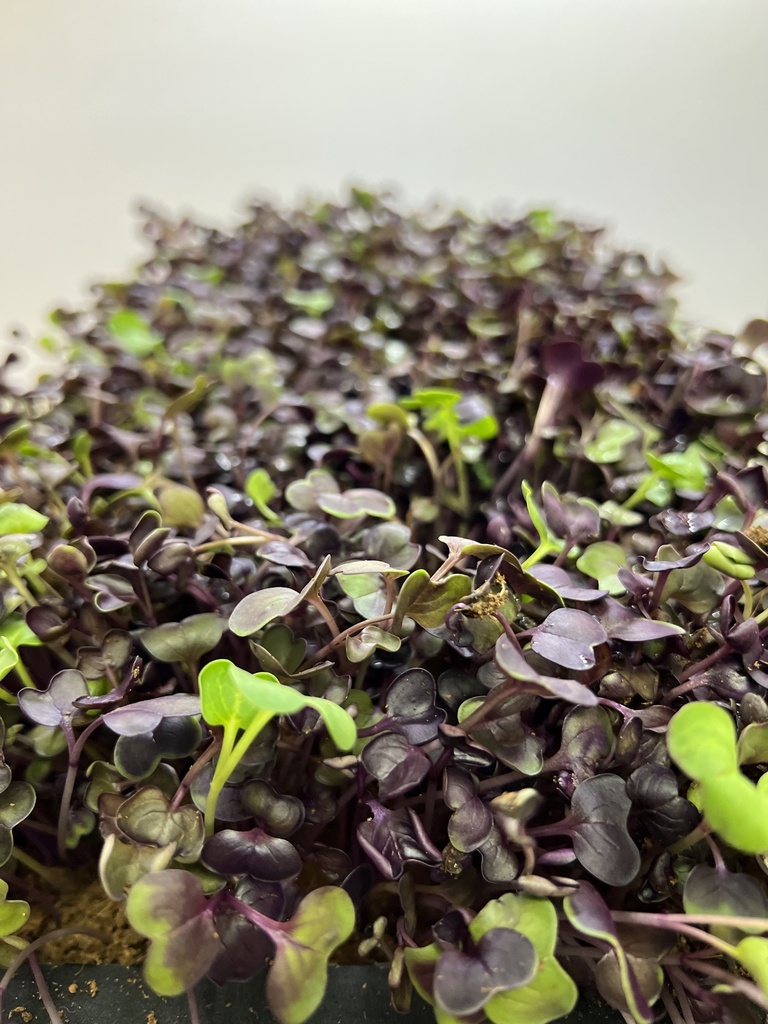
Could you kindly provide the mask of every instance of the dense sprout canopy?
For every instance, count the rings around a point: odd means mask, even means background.
[[[610,917],[653,910],[707,913],[717,887],[733,889],[720,912],[743,917],[746,889],[768,902],[759,867],[768,840],[730,820],[727,793],[747,788],[759,819],[768,749],[763,607],[768,571],[767,330],[756,320],[738,337],[685,329],[676,319],[672,272],[548,211],[489,221],[439,209],[405,215],[391,198],[354,189],[346,201],[283,210],[258,202],[232,233],[146,211],[144,229],[153,249],[130,282],[99,284],[89,308],[53,314],[68,343],[62,368],[21,395],[6,387],[0,399],[0,681],[6,727],[4,787],[23,785],[29,822],[55,822],[59,857],[76,848],[96,861],[108,896],[128,899],[130,920],[153,944],[147,968],[156,987],[180,992],[206,973],[218,981],[248,977],[274,956],[269,1002],[281,1021],[303,1020],[314,1007],[289,1001],[291,972],[318,971],[335,951],[389,962],[395,1004],[405,1009],[413,986],[449,1020],[523,1022],[523,1008],[552,990],[549,1020],[569,1010],[572,983],[560,965],[640,1022],[682,990],[665,975],[669,947],[646,947]],[[693,971],[685,1020],[747,1019],[751,981],[724,1001],[710,991],[716,975]],[[711,778],[669,722],[690,704],[719,706]],[[6,814],[6,860],[35,834],[34,856],[55,863],[54,844]],[[179,931],[158,931],[148,908],[161,892]],[[553,935],[544,944],[522,924],[534,903]],[[759,985],[756,947],[747,945],[737,958]],[[338,925],[332,934],[311,931],[320,904]],[[553,900],[565,897],[557,962]],[[193,964],[184,935],[198,935]],[[158,965],[178,965],[170,982]]]

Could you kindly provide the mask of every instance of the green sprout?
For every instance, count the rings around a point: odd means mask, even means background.
[[[470,513],[470,489],[464,445],[468,442],[482,442],[490,440],[497,436],[499,428],[497,419],[491,414],[482,416],[468,423],[463,423],[456,408],[463,396],[460,392],[445,388],[429,388],[416,391],[411,397],[400,399],[399,404],[405,409],[422,411],[425,415],[423,426],[425,430],[434,432],[440,440],[448,445],[451,461],[456,478],[456,494],[444,495],[446,503],[454,510],[465,516]]]
[[[207,664],[200,672],[199,681],[202,715],[208,725],[223,727],[223,741],[206,802],[205,815],[206,835],[213,835],[217,800],[224,786],[258,735],[276,715],[294,714],[306,707],[312,708],[320,714],[331,738],[340,750],[351,751],[358,736],[353,719],[345,710],[330,700],[308,696],[280,683],[276,676],[269,672],[249,673],[225,659],[218,659]]]

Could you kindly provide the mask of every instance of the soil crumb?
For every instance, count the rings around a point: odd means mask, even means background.
[[[51,895],[56,914],[51,909],[33,905],[30,918],[19,934],[26,939],[33,940],[52,930],[64,927],[87,927],[104,933],[107,943],[87,934],[70,934],[47,942],[39,951],[40,962],[52,964],[94,964],[111,963],[127,965],[142,963],[148,942],[131,928],[125,915],[125,903],[112,901],[105,896],[98,878],[94,879],[92,872],[74,872],[59,867],[51,870],[51,884],[35,877],[35,886]],[[95,981],[85,983],[92,997],[98,990]]]

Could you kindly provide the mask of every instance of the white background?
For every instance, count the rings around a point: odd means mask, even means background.
[[[53,303],[81,301],[88,280],[124,274],[141,252],[133,206],[143,197],[232,226],[245,197],[263,191],[288,200],[308,190],[338,194],[348,182],[397,185],[410,204],[438,194],[482,212],[502,201],[518,209],[547,203],[612,225],[614,237],[664,255],[689,282],[681,294],[686,315],[706,325],[735,331],[749,318],[768,314],[768,3],[764,0],[0,0],[0,345],[11,325],[24,325],[35,335]]]

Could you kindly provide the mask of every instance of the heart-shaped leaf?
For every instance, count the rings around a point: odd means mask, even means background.
[[[275,714],[292,715],[306,707],[314,708],[321,715],[331,737],[341,750],[350,750],[358,737],[353,719],[343,708],[329,700],[305,695],[281,683],[270,673],[247,673],[228,660],[220,659],[209,663],[201,670],[199,680],[203,718],[210,725],[232,725],[245,730],[257,714],[266,711]]]
[[[436,706],[436,684],[431,674],[423,668],[406,670],[394,678],[387,691],[384,706],[384,712],[390,724],[406,737],[409,742],[415,744],[423,744],[437,737],[439,727],[445,720],[445,712]]]
[[[685,913],[745,917],[764,919],[768,916],[768,899],[763,888],[756,879],[746,874],[716,869],[704,864],[697,864],[687,876],[683,896]],[[763,932],[762,928],[758,925],[754,931]],[[742,927],[743,932],[751,929]]]
[[[108,323],[108,330],[112,337],[125,352],[140,359],[147,357],[159,346],[163,343],[162,336],[155,332],[141,315],[132,309],[127,308],[114,312],[110,317]]]
[[[332,953],[350,937],[355,927],[355,910],[352,901],[346,892],[338,886],[326,886],[314,890],[304,898],[288,923],[272,935],[275,946],[274,960],[267,979],[266,992],[270,1008],[281,1024],[304,1024],[321,1003],[326,990],[328,960]]]
[[[479,848],[488,838],[493,825],[493,817],[489,808],[477,795],[473,777],[460,769],[450,767],[445,770],[443,790],[445,803],[453,812],[448,824],[448,837],[453,847],[460,852],[469,853]]]
[[[131,888],[126,905],[126,914],[132,927],[151,941],[144,965],[144,974],[148,984],[161,996],[179,996],[194,986],[205,974],[220,949],[213,918],[199,881],[188,871],[168,869],[141,877]]]
[[[36,801],[36,793],[32,786],[25,781],[11,781],[0,794],[0,866],[7,862],[13,851],[13,840],[12,831],[14,827],[26,819],[33,811]]]
[[[490,998],[498,993],[523,987],[533,979],[538,967],[538,957],[530,940],[520,933],[508,928],[494,928],[484,933],[472,953],[449,949],[440,958],[434,977],[434,994],[438,1006],[446,1012],[458,1016],[477,1013]]]
[[[677,780],[673,771],[659,764],[643,764],[634,771],[627,782],[627,794],[651,835],[669,845],[691,832],[699,824],[700,814],[694,805],[679,794]]]
[[[401,643],[401,638],[376,626],[366,626],[358,633],[348,638],[345,644],[346,653],[349,660],[354,664],[364,661],[377,649],[394,652],[400,649]]]
[[[624,587],[617,574],[619,569],[628,567],[627,555],[625,549],[620,545],[614,542],[602,541],[589,546],[579,558],[576,564],[578,569],[586,575],[596,579],[599,587],[607,590],[612,596],[624,593]]]
[[[174,810],[170,801],[157,786],[145,785],[121,802],[117,799],[114,818],[115,825],[124,838],[141,845],[152,845],[163,847],[173,844],[179,858],[197,858],[202,847],[203,839],[202,819],[198,810],[189,804]],[[104,795],[99,804],[100,810],[107,807],[114,799]]]
[[[7,502],[0,505],[0,537],[5,537],[9,535],[26,534],[34,534],[43,530],[49,522],[49,517],[25,504]]]
[[[667,745],[672,758],[689,778],[698,781],[717,774],[734,772],[738,766],[738,761],[735,726],[732,718],[723,708],[711,703],[699,702],[687,705],[675,714],[669,724],[667,736]]]
[[[220,831],[206,841],[201,856],[202,862],[213,871],[225,876],[246,874],[255,879],[268,882],[285,882],[298,876],[302,868],[302,860],[294,846],[288,840],[271,836],[258,827],[244,832],[227,829]]]
[[[28,717],[39,724],[51,727],[64,726],[68,728],[84,719],[83,712],[76,707],[74,702],[80,698],[88,696],[89,692],[86,680],[82,673],[74,669],[66,669],[54,675],[46,691],[38,691],[31,688],[26,688],[20,691],[18,696],[19,706]]]
[[[531,645],[534,651],[543,657],[565,668],[580,670],[591,668],[596,664],[595,648],[607,642],[608,636],[601,624],[591,615],[578,609],[554,609],[541,625],[534,629],[531,636]]]

